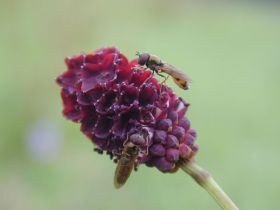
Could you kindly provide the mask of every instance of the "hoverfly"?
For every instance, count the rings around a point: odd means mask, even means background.
[[[146,65],[146,67],[157,73],[160,76],[165,78],[166,79],[162,82],[164,83],[166,81],[167,77],[161,74],[162,72],[167,74],[171,76],[176,84],[183,89],[187,90],[189,88],[189,84],[191,81],[190,77],[189,77],[180,70],[173,66],[169,64],[162,61],[158,56],[149,54],[150,53],[141,53],[137,52],[136,55],[138,55],[138,64],[142,66]]]
[[[129,177],[134,167],[135,171],[137,168],[138,162],[137,158],[139,153],[139,147],[131,142],[130,142],[125,145],[120,158],[117,164],[117,165],[115,172],[114,181],[115,188],[119,188],[123,186]]]

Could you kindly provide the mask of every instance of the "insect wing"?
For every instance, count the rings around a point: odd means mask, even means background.
[[[117,188],[117,189],[123,186],[126,182],[130,175],[132,171],[134,166],[134,162],[135,158],[129,158],[125,156],[122,156],[118,162],[118,164],[115,171],[114,182],[115,188]]]
[[[159,66],[156,67],[156,70],[160,72],[163,72],[170,75],[173,79],[176,84],[180,87],[184,89],[188,89],[189,85],[191,81],[191,78],[184,73],[184,72],[169,64],[165,63],[163,65]]]

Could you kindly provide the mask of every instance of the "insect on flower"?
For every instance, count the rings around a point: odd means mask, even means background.
[[[158,56],[149,54],[150,53],[141,53],[137,52],[136,55],[138,55],[138,64],[142,66],[146,65],[146,67],[150,69],[158,75],[165,78],[164,82],[163,83],[169,78],[161,74],[162,72],[167,74],[171,76],[176,84],[183,89],[187,90],[189,88],[189,84],[191,81],[190,77],[189,77],[180,70],[173,66],[169,64],[162,61]]]
[[[137,158],[139,153],[139,147],[131,142],[130,142],[125,145],[120,158],[117,165],[115,172],[114,180],[114,184],[116,188],[119,188],[125,184],[131,173],[133,168],[136,170],[137,168],[138,162]]]
[[[114,168],[112,180],[118,188],[126,182],[135,167],[139,165],[144,166],[153,167],[164,173],[173,173],[180,165],[180,159],[191,159],[198,149],[196,142],[196,133],[186,115],[188,109],[189,103],[185,101],[169,88],[156,79],[158,78],[152,78],[152,69],[145,70],[146,66],[135,65],[135,60],[130,61],[121,53],[115,48],[102,48],[88,54],[82,53],[69,57],[65,59],[67,70],[57,77],[57,82],[61,88],[61,93],[63,108],[63,114],[67,119],[80,124],[82,133],[91,140],[94,145],[96,152],[107,155],[113,160],[119,162]],[[161,73],[165,76],[168,74]]]

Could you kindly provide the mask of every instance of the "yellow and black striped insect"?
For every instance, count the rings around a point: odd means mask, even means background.
[[[162,61],[158,56],[149,54],[150,53],[141,53],[137,52],[136,55],[138,55],[138,64],[142,66],[146,65],[147,69],[148,68],[159,75],[165,78],[164,83],[166,80],[168,78],[160,73],[165,73],[172,77],[174,81],[177,85],[183,89],[187,90],[189,88],[189,84],[191,81],[190,77],[188,76],[180,70],[173,66],[169,64]]]
[[[138,160],[137,160],[139,152],[139,147],[136,145],[130,142],[128,142],[124,147],[120,158],[118,161],[117,166],[115,171],[114,182],[115,187],[118,188],[122,187],[126,182],[130,175],[133,169],[133,167],[136,171],[138,164]]]

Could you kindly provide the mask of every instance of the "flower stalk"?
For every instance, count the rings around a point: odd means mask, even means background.
[[[192,161],[186,161],[181,164],[181,169],[191,176],[196,182],[208,192],[221,208],[221,209],[230,210],[238,210],[238,208],[234,203],[229,197],[216,182],[209,172],[208,172],[197,164],[194,160],[190,160]]]

